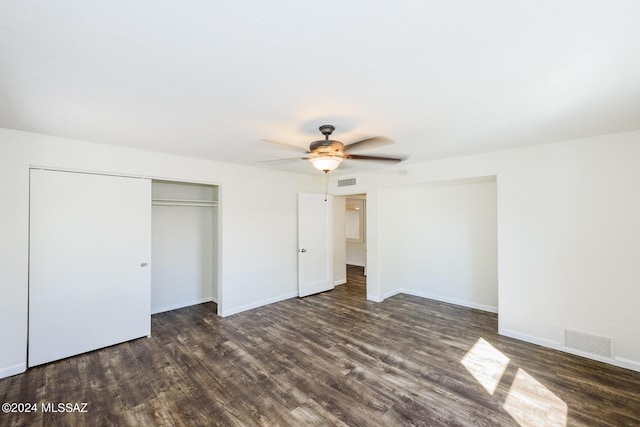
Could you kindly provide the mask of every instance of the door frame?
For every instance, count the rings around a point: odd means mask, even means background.
[[[364,213],[363,218],[364,234],[363,238],[364,240],[365,260],[364,265],[365,278],[367,275],[367,271],[370,264],[369,261],[369,224],[368,219],[369,213],[368,204],[369,196],[368,192],[364,191],[360,191],[358,192],[351,192],[342,194],[338,194],[334,197],[344,197],[346,202],[346,198],[354,198],[354,196],[361,196],[364,201]],[[365,281],[367,295],[367,299],[370,299],[374,301],[378,301],[378,298],[372,298],[369,294],[370,289],[368,280]],[[345,239],[345,246],[346,244],[346,237]],[[346,263],[346,256],[345,258],[345,265]]]

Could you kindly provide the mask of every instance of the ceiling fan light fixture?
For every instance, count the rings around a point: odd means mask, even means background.
[[[318,156],[310,159],[310,161],[315,168],[326,173],[327,173],[335,169],[340,165],[343,160],[343,157],[337,156]]]
[[[329,136],[334,132],[335,128],[333,125],[323,125],[318,128],[325,138],[321,140],[314,141],[309,145],[309,149],[303,155],[302,160],[309,160],[316,169],[321,171],[327,173],[339,167],[343,160],[347,159],[352,160],[384,161],[397,163],[404,159],[398,158],[379,156],[373,156],[356,154],[352,154],[350,150],[362,150],[367,148],[373,148],[394,143],[391,139],[384,137],[376,136],[363,139],[346,145],[340,141],[329,139]],[[292,145],[264,139],[264,141],[286,146],[292,148]],[[277,159],[280,160],[291,160],[289,159]]]

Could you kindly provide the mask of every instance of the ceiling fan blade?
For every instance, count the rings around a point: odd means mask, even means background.
[[[397,158],[387,157],[377,156],[359,155],[351,154],[347,154],[346,153],[345,158],[349,159],[360,160],[382,161],[391,162],[396,162],[396,163],[401,161],[405,159],[401,158]]]
[[[279,146],[287,149],[296,151],[301,153],[305,153],[304,148],[303,148],[283,142],[275,140],[267,139],[261,139],[261,141],[266,142],[270,144],[278,145]]]
[[[303,160],[307,160],[310,158],[306,157],[294,157],[290,158],[286,158],[274,159],[262,160],[256,161],[259,163],[284,163],[294,161]]]
[[[359,150],[364,150],[371,149],[383,146],[394,144],[393,140],[389,138],[380,136],[368,138],[346,145],[345,145],[344,149],[349,152]]]

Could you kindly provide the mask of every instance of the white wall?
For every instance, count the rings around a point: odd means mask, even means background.
[[[525,339],[554,347],[563,345],[563,329],[571,329],[614,339],[614,363],[640,370],[640,262],[640,132],[633,132],[529,149],[512,156],[512,161],[505,165],[498,179],[499,187],[500,330],[503,334]]]
[[[499,329],[502,334],[640,371],[640,318],[638,306],[640,299],[640,193],[640,131],[623,133],[419,164],[399,164],[396,174],[391,167],[382,173],[370,173],[357,176],[358,187],[349,191],[367,192],[368,205],[368,299],[382,300],[385,292],[392,288],[390,266],[381,260],[386,244],[396,244],[385,231],[389,222],[402,222],[404,214],[383,211],[395,193],[385,190],[391,186],[402,186],[446,180],[496,175],[497,181]],[[609,358],[574,351],[564,345],[563,332],[565,328],[611,338],[613,342],[613,356]],[[332,190],[336,195],[345,190],[334,186]]]
[[[341,196],[333,198],[333,262],[334,260],[333,267],[334,285],[340,285],[346,283],[347,279],[346,268],[346,247],[345,226],[346,198]]]
[[[366,265],[366,247],[365,243],[360,243],[346,242],[346,253],[347,255],[346,260],[346,264],[358,266],[363,267]]]
[[[495,177],[475,180],[460,180],[387,188],[383,189],[383,203],[380,210],[380,240],[385,242],[380,251],[380,264],[385,298],[401,292],[494,312],[498,310],[497,232],[496,193]]]
[[[224,316],[297,294],[297,192],[322,192],[324,188],[323,178],[277,172],[222,163],[112,146],[5,129],[0,129],[0,296],[0,323],[3,327],[3,341],[0,350],[0,378],[25,370],[27,333],[29,169],[31,165],[55,168],[91,171],[220,185],[219,267],[218,278],[220,283],[219,312]]]

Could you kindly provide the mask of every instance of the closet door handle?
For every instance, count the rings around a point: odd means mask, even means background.
[[[140,267],[145,267],[149,264],[146,262],[144,262],[140,264]]]
[[[307,252],[307,250],[303,248],[304,249],[302,249],[298,252],[305,253]]]

